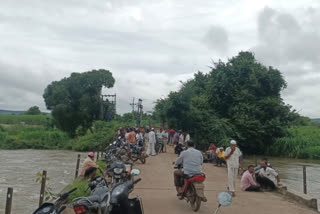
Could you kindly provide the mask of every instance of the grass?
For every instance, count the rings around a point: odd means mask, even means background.
[[[0,124],[19,124],[22,122],[23,122],[28,125],[41,125],[45,126],[52,122],[52,117],[49,115],[42,115],[44,114],[38,115],[22,115],[24,114],[16,115],[12,115],[0,114]]]
[[[286,156],[286,157],[295,158],[319,159],[320,159],[320,128],[316,126],[296,126],[288,129],[288,135],[285,137],[277,139],[276,141],[270,149],[269,153],[273,155]]]
[[[67,199],[67,203],[71,202],[74,198],[81,197],[89,196],[91,192],[89,188],[88,190],[88,181],[85,179],[75,179],[72,184],[67,187],[67,191],[68,191],[76,187],[77,189],[75,192],[71,193],[69,197]],[[105,169],[106,165],[107,164],[103,161],[100,160],[96,163],[101,167],[99,168]],[[97,172],[97,176],[101,176],[101,174],[98,170]]]

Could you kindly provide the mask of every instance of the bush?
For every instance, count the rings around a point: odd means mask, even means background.
[[[105,122],[103,121],[94,121],[92,129],[92,133],[87,131],[87,135],[81,136],[73,140],[72,145],[72,149],[78,151],[96,151],[103,150],[115,139],[118,128],[121,127],[121,123],[114,121]]]
[[[1,115],[0,113],[0,124],[20,124],[21,122],[25,122],[25,124],[30,125],[41,125],[46,126],[52,121],[52,117],[49,115],[9,115]]]
[[[30,127],[26,126],[12,125],[14,126],[7,127],[6,130],[8,132],[0,132],[0,148],[5,149],[64,149],[71,148],[70,144],[70,140],[67,134],[61,131],[54,129],[47,130],[46,128],[39,126],[34,126]]]
[[[301,158],[320,159],[320,128],[313,126],[296,126],[288,129],[288,133],[286,137],[281,138],[277,139],[269,151],[270,154],[275,155],[284,156],[294,158]]]

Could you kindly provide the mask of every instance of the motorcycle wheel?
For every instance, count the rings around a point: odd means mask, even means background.
[[[141,163],[144,164],[146,163],[146,158],[144,156],[140,158]]]
[[[201,203],[201,199],[198,195],[197,197],[196,191],[194,185],[190,185],[189,189],[190,193],[188,194],[190,194],[190,198],[189,199],[191,207],[194,212],[196,212],[200,209]]]
[[[139,159],[137,155],[130,155],[130,159],[134,162],[138,160]]]

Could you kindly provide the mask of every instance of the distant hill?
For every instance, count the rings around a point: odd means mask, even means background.
[[[313,118],[315,119],[310,119],[315,122],[319,122],[320,124],[320,118]]]
[[[26,111],[18,111],[8,110],[4,110],[0,109],[0,114],[11,114],[9,115],[14,114],[15,114],[15,115],[24,113]]]

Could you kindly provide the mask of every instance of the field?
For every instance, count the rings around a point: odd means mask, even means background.
[[[40,125],[45,126],[49,123],[51,122],[52,118],[50,115],[40,114],[42,115],[21,115],[23,114],[17,115],[12,115],[0,114],[0,124],[19,124],[23,123],[27,125]]]

